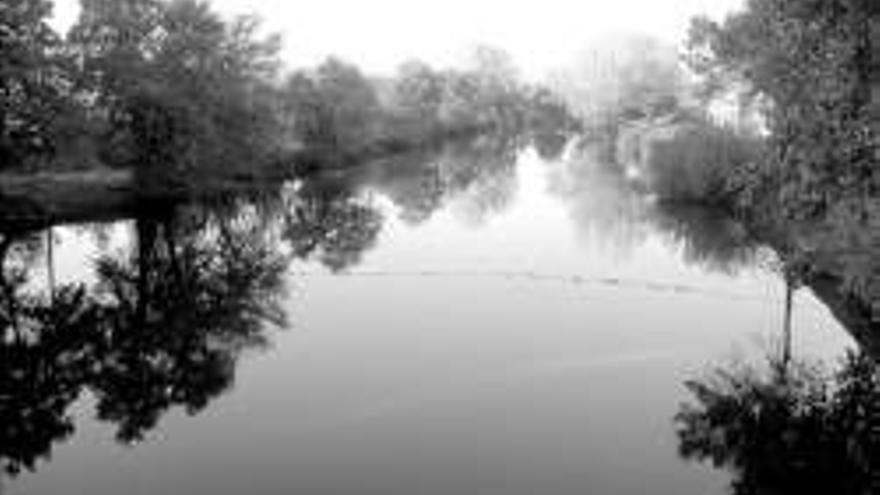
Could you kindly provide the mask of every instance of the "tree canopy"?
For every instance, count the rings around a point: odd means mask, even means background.
[[[137,167],[153,176],[185,177],[202,167],[210,166],[212,170],[233,170],[266,159],[265,155],[280,138],[274,134],[276,116],[272,109],[271,89],[277,66],[278,39],[274,37],[262,38],[258,35],[259,22],[247,16],[225,21],[210,9],[208,3],[196,0],[127,0],[123,2],[103,0],[85,0],[79,22],[73,28],[69,37],[70,50],[81,60],[83,92],[94,98],[109,149],[104,150],[111,165]]]
[[[345,163],[433,142],[455,135],[489,131],[520,132],[533,122],[554,132],[571,123],[565,107],[547,91],[523,82],[510,55],[497,47],[477,46],[466,68],[438,70],[416,60],[403,65],[398,75],[389,79],[366,75],[354,64],[332,56],[316,67],[282,74],[279,36],[264,34],[259,20],[249,15],[227,19],[218,14],[207,0],[81,0],[80,16],[64,40],[48,26],[49,0],[4,2],[1,13],[4,56],[0,61],[0,91],[3,95],[0,134],[0,167],[19,168],[33,157],[50,158],[41,168],[55,172],[65,161],[80,169],[111,167],[134,171],[137,190],[145,194],[188,192],[212,180],[275,177],[298,170],[304,149],[332,163]]]
[[[47,23],[51,10],[51,3],[47,0],[8,0],[0,4],[0,47],[3,53],[0,65],[0,169],[4,169],[37,155],[52,153],[54,120],[61,111],[65,86],[68,82],[65,74],[64,59],[61,53],[61,40]]]
[[[768,100],[767,113],[773,151],[770,161],[782,202],[791,214],[801,217],[821,214],[844,200],[864,201],[880,194],[880,174],[876,165],[880,135],[871,94],[877,84],[876,47],[873,40],[880,18],[880,4],[870,0],[749,0],[744,10],[719,23],[705,18],[695,19],[691,28],[690,43],[693,67],[715,86],[735,81],[746,83],[752,94]]]

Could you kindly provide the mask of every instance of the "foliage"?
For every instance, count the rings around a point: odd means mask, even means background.
[[[877,365],[869,356],[850,353],[837,377],[829,378],[807,363],[786,363],[773,358],[768,371],[745,367],[729,369],[720,368],[705,379],[685,383],[697,402],[682,405],[676,418],[681,454],[684,458],[710,462],[715,466],[729,469],[734,473],[733,494],[793,494],[830,493],[855,494],[868,493],[871,480],[869,412],[877,400]]]
[[[352,195],[350,191],[325,188],[316,185],[308,190],[301,191],[293,207],[285,218],[283,237],[289,244],[295,257],[303,259],[316,259],[335,273],[357,265],[364,253],[375,245],[384,222],[384,217],[371,203]]]
[[[576,122],[560,98],[546,88],[523,83],[509,55],[495,48],[478,47],[470,64],[464,69],[438,70],[418,60],[410,60],[401,65],[396,76],[389,80],[366,78],[354,65],[332,57],[314,69],[293,73],[288,77],[283,89],[285,114],[290,115],[287,134],[294,136],[301,148],[330,156],[330,162],[336,165],[435,143],[451,137],[487,132],[517,133],[523,132],[539,134],[543,137],[564,135],[576,127]]]
[[[444,75],[419,60],[410,60],[400,66],[394,82],[393,97],[393,103],[394,107],[392,111],[395,115],[395,130],[400,128],[403,133],[408,129],[424,134],[432,134],[439,131],[439,124],[438,113],[446,98],[447,82]]]
[[[332,56],[311,72],[293,74],[288,78],[285,89],[285,95],[291,108],[295,134],[309,146],[316,147],[325,153],[347,149],[359,149],[375,139],[378,133],[377,122],[380,110],[376,91],[357,67]]]
[[[675,48],[651,37],[639,36],[625,36],[596,40],[595,48],[580,55],[568,69],[558,75],[556,84],[571,106],[593,127],[612,122],[656,117],[670,113],[678,108],[684,95],[685,77]]]
[[[193,207],[185,211],[166,212],[157,218],[138,217],[133,223],[136,237],[127,256],[103,256],[96,266],[97,285],[71,284],[44,291],[28,291],[29,259],[16,252],[20,239],[5,235],[0,246],[0,413],[4,426],[0,431],[0,468],[14,475],[23,469],[34,470],[39,460],[48,457],[54,443],[65,440],[75,431],[70,409],[84,391],[95,396],[98,418],[117,425],[117,440],[127,443],[141,441],[167,410],[179,407],[194,415],[232,385],[236,363],[241,351],[263,345],[267,325],[285,325],[284,314],[278,305],[286,259],[274,250],[272,233],[243,207],[230,213]]]
[[[471,61],[465,69],[437,71],[419,61],[409,61],[400,67],[394,86],[393,111],[403,125],[414,126],[430,133],[461,129],[492,130],[506,132],[532,131],[567,132],[574,127],[575,120],[560,98],[545,87],[526,84],[522,81],[510,55],[495,47],[479,46],[474,49]]]
[[[719,23],[702,18],[693,21],[690,37],[692,64],[713,85],[722,86],[733,81],[745,81],[753,95],[769,100],[766,117],[771,136],[767,165],[779,179],[778,199],[791,217],[814,217],[825,212],[836,202],[846,197],[867,198],[876,196],[880,187],[880,175],[876,166],[878,134],[871,93],[878,81],[872,57],[880,10],[877,3],[869,0],[750,0],[744,10]]]
[[[720,123],[689,81],[675,48],[649,37],[626,37],[606,40],[593,51],[584,55],[568,73],[560,76],[558,84],[572,105],[580,111],[585,121],[587,138],[600,153],[602,159],[641,189],[665,201],[703,203],[735,209],[745,184],[742,172],[759,160],[763,141],[755,132],[746,132]]]
[[[266,162],[278,146],[277,117],[272,111],[273,95],[271,83],[277,66],[278,39],[258,37],[259,23],[248,16],[225,22],[204,2],[196,0],[127,0],[123,2],[107,0],[84,0],[80,19],[69,35],[69,49],[82,63],[82,92],[95,102],[91,114],[101,125],[100,141],[108,143],[102,151],[105,161],[114,166],[133,167],[146,179],[177,182],[197,174],[222,173],[256,167]]]
[[[647,156],[643,158],[650,190],[661,198],[679,201],[694,201],[729,206],[741,186],[737,182],[737,172],[757,160],[761,145],[760,141],[742,136],[731,129],[717,126],[708,122],[698,122],[680,125],[670,130],[671,134],[660,138],[648,144]]]
[[[106,336],[98,355],[105,365],[89,384],[98,399],[98,418],[119,424],[117,438],[124,442],[138,441],[155,426],[161,414],[172,406],[181,405],[194,415],[232,384],[236,360],[240,350],[261,345],[264,341],[263,329],[266,323],[284,325],[284,315],[277,306],[284,260],[268,246],[259,226],[246,217],[195,219],[187,222],[140,220],[135,224],[138,238],[137,254],[130,259],[103,258],[98,264],[100,308],[102,316],[100,331]]]
[[[25,158],[46,155],[35,167],[52,171],[71,168],[92,169],[107,166],[133,170],[138,192],[148,195],[188,193],[239,179],[274,178],[316,165],[344,165],[461,135],[490,131],[519,132],[533,128],[551,153],[575,122],[564,104],[547,89],[523,83],[509,54],[494,47],[478,46],[464,69],[437,70],[417,60],[403,64],[397,77],[386,81],[364,75],[356,66],[333,56],[311,70],[299,70],[279,79],[278,36],[262,36],[260,24],[254,17],[221,18],[206,0],[81,0],[80,18],[63,41],[47,26],[48,1],[3,3],[3,47],[13,56],[3,59],[0,88],[4,96],[0,156],[3,166],[21,168]]]
[[[0,114],[0,169],[21,167],[25,161],[49,157],[55,149],[55,121],[65,110],[64,89],[69,83],[66,71],[66,60],[61,52],[61,40],[46,22],[51,10],[51,2],[44,0],[5,0],[0,6]]]
[[[285,294],[284,271],[293,258],[314,258],[335,272],[353,266],[375,243],[385,219],[376,207],[348,188],[325,186],[315,182],[299,191],[281,189],[250,195],[220,196],[188,205],[154,204],[149,215],[141,212],[130,223],[130,243],[118,250],[107,250],[96,259],[93,281],[44,288],[33,279],[34,268],[46,253],[42,235],[13,233],[0,236],[0,420],[0,469],[13,475],[35,468],[51,454],[53,445],[69,438],[76,430],[72,409],[85,392],[95,399],[97,418],[114,425],[119,443],[142,442],[170,409],[181,409],[190,414],[199,413],[234,384],[236,364],[243,352],[267,345],[269,329],[286,327],[287,316],[279,301]]]
[[[759,258],[761,245],[741,223],[722,210],[706,208],[700,205],[667,204],[657,204],[650,218],[655,228],[682,249],[682,258],[688,265],[695,265],[706,270],[734,275],[744,268],[753,267]]]

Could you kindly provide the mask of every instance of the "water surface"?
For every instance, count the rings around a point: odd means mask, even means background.
[[[53,436],[50,455],[4,481],[4,493],[51,495],[132,493],[279,494],[692,494],[729,493],[730,474],[680,459],[673,418],[688,394],[682,382],[701,376],[710,367],[734,361],[760,362],[780,349],[786,288],[772,251],[751,240],[742,227],[719,214],[700,209],[668,210],[627,188],[624,180],[573,147],[540,152],[530,144],[488,140],[378,162],[289,185],[269,199],[235,199],[208,206],[179,207],[111,224],[53,227],[52,270],[44,262],[46,232],[30,235],[31,248],[11,253],[9,265],[26,266],[27,281],[20,291],[44,298],[46,285],[83,284],[97,302],[102,338],[88,337],[67,357],[95,353],[103,364],[86,366],[71,382],[74,391],[59,416],[69,415],[71,431]],[[806,289],[795,292],[792,348],[795,355],[833,361],[855,344],[819,299]],[[48,442],[30,445],[41,454]],[[146,291],[155,299],[140,305]]]

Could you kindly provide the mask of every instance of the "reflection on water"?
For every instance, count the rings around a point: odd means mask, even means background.
[[[8,473],[17,473],[23,468],[34,469],[39,458],[48,457],[53,443],[65,439],[75,430],[68,409],[86,390],[96,398],[97,419],[115,424],[117,440],[127,443],[140,441],[168,408],[184,407],[191,415],[205,408],[212,399],[230,387],[241,350],[264,344],[264,322],[281,326],[286,321],[278,303],[283,287],[281,274],[287,264],[257,216],[239,211],[229,216],[194,208],[131,221],[131,242],[124,254],[99,256],[95,261],[95,283],[52,285],[35,294],[26,290],[28,266],[35,260],[12,249],[15,237],[5,237],[0,257],[3,267],[3,345],[0,349],[3,383],[3,440],[0,444],[0,460]]]
[[[697,403],[684,404],[676,417],[681,455],[685,458],[710,462],[717,467],[733,471],[732,494],[857,494],[872,493],[872,410],[880,400],[877,363],[868,355],[849,353],[838,371],[831,375],[814,364],[800,361],[790,362],[771,356],[766,367],[756,369],[747,366],[719,367],[708,378],[686,382]]]
[[[114,493],[147,482],[151,492],[187,493],[251,491],[313,493],[591,493],[700,493],[723,490],[726,480],[678,460],[670,420],[683,397],[681,378],[750,338],[744,327],[775,336],[788,280],[772,267],[774,255],[737,223],[714,211],[658,206],[605,164],[599,151],[558,138],[483,138],[322,175],[259,194],[220,198],[198,204],[157,207],[111,225],[55,227],[42,232],[5,231],[0,244],[0,378],[0,462],[15,493]],[[859,411],[865,411],[867,357],[849,359],[832,384],[798,364],[772,365],[767,373],[722,370],[705,381],[687,379],[697,405],[684,406],[676,417],[681,454],[730,469],[735,493],[793,493],[823,477],[847,477],[856,491],[865,472],[858,459]],[[844,327],[864,337],[864,319],[820,290],[796,293],[794,347],[832,358],[851,343],[819,303],[824,300]],[[104,424],[120,444],[141,444],[125,457],[103,437]],[[267,347],[273,349],[252,360],[241,356]],[[200,417],[184,423],[176,410]],[[241,368],[246,383],[232,389]],[[258,489],[240,480],[261,479]]]
[[[307,259],[315,259],[332,270],[339,271],[357,264],[363,252],[374,246],[382,225],[382,214],[368,199],[352,196],[351,191],[327,189],[319,184],[299,190],[283,222],[283,239],[288,242],[295,257]]]

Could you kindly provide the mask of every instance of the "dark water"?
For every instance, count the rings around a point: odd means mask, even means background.
[[[667,210],[629,189],[622,178],[570,146],[566,151],[488,140],[385,161],[291,185],[274,194],[161,210],[112,224],[54,227],[47,251],[47,231],[11,238],[5,254],[3,380],[2,466],[22,472],[3,478],[4,494],[476,494],[728,494],[731,474],[680,458],[673,417],[689,395],[683,383],[727,362],[760,362],[781,349],[786,291],[774,252],[751,240],[740,225],[708,210]],[[855,344],[821,301],[806,289],[795,292],[791,350],[797,356],[834,361]]]

